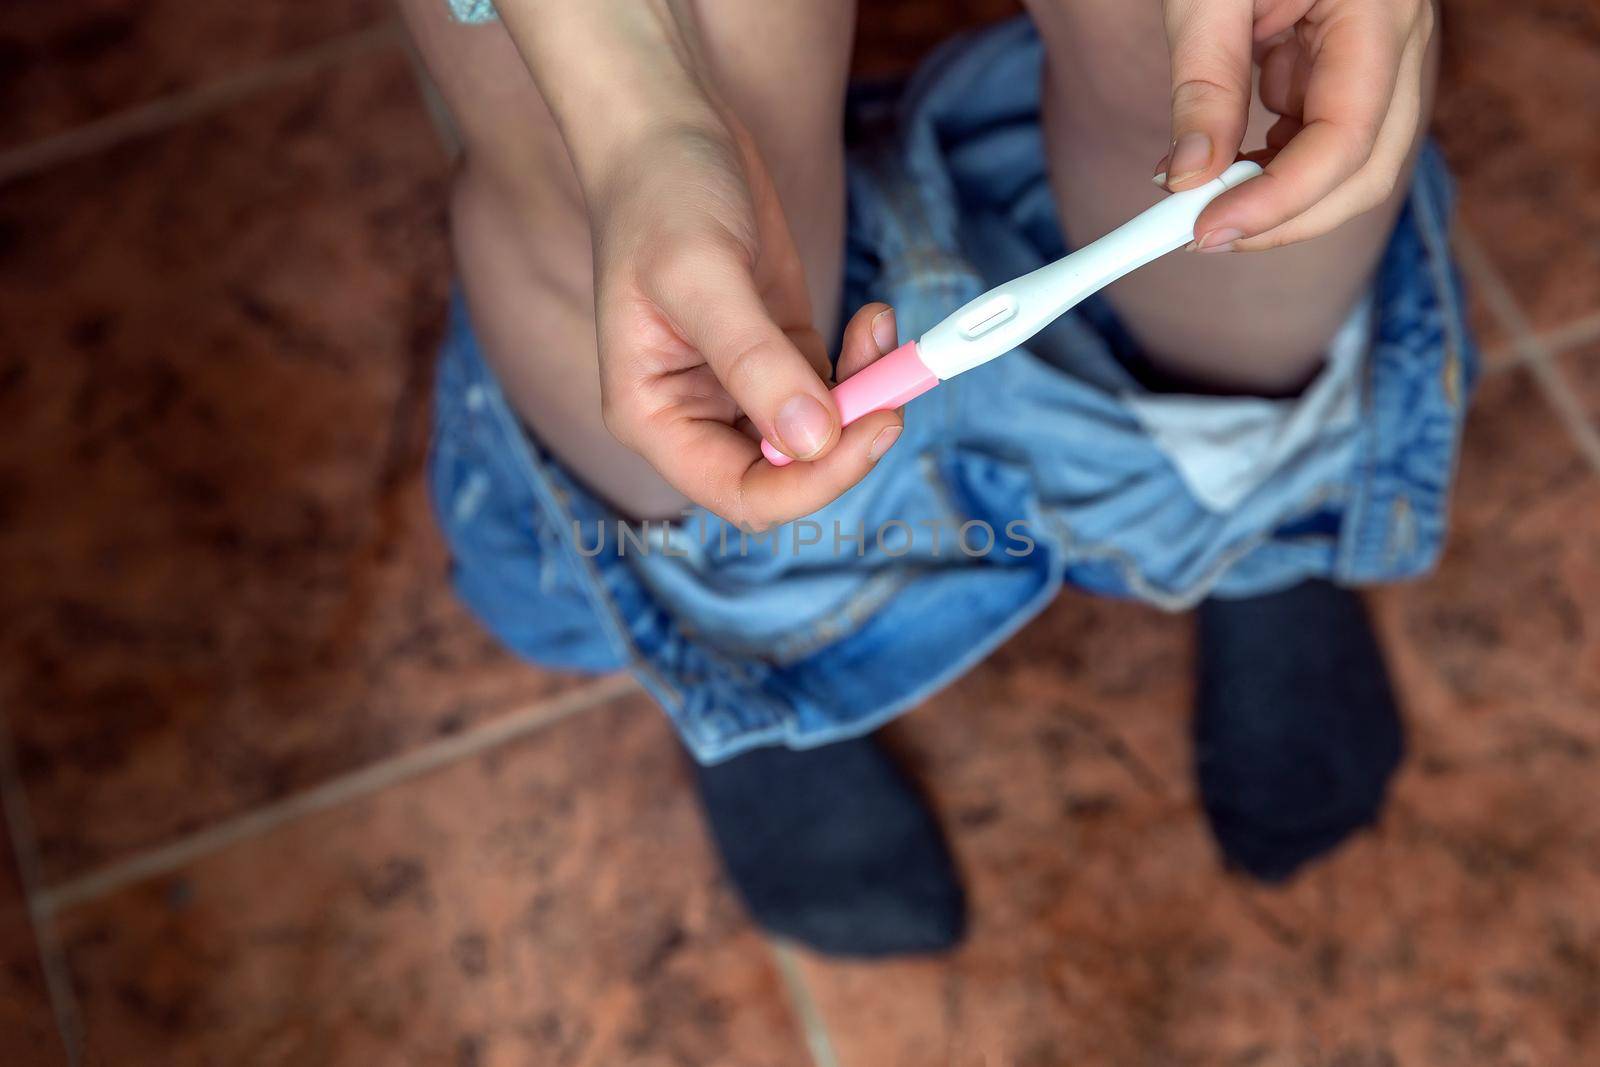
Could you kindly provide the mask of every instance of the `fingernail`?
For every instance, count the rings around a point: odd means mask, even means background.
[[[887,308],[875,315],[871,323],[871,332],[880,355],[886,355],[899,346],[895,313],[893,308]]]
[[[816,455],[826,444],[832,432],[832,423],[827,411],[818,400],[808,394],[798,394],[785,403],[779,410],[776,421],[778,433],[788,453],[797,459],[808,459]]]
[[[1172,155],[1172,149],[1177,145],[1174,141],[1167,151],[1156,165],[1151,178],[1152,182],[1160,186],[1165,186],[1169,165]]]
[[[1245,235],[1236,228],[1226,227],[1209,230],[1193,243],[1193,250],[1201,252],[1217,252],[1230,251],[1232,243]]]
[[[1211,161],[1212,143],[1208,135],[1198,131],[1192,131],[1182,135],[1174,144],[1170,156],[1168,185],[1177,184],[1205,170]]]
[[[887,427],[879,432],[870,444],[868,455],[869,460],[875,462],[883,456],[892,446],[901,434],[902,426],[895,425]]]

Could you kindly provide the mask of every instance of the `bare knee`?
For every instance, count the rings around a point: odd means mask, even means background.
[[[1108,296],[1148,355],[1179,375],[1216,388],[1275,393],[1296,388],[1321,364],[1326,346],[1365,290],[1407,189],[1404,180],[1387,203],[1324,236],[1268,252],[1215,256],[1175,253],[1139,270],[1112,287]],[[1147,180],[1170,142],[1171,80],[1165,30],[1158,3],[1127,3],[1123,0],[1027,0],[1038,22],[1047,52],[1044,115],[1051,176],[1066,231],[1073,244],[1092,240],[1153,203],[1161,195]],[[1260,147],[1275,116],[1255,99],[1244,148]]]
[[[492,189],[496,198],[521,210],[549,209],[551,213],[581,213],[582,200],[560,131],[508,33],[499,23],[467,26],[452,21],[442,0],[401,0],[408,26],[431,76],[443,98],[463,147],[462,184],[476,195]]]
[[[1129,3],[1124,0],[1024,0],[1045,44],[1052,103],[1082,114],[1104,116],[1105,136],[1133,142],[1146,150],[1150,145],[1165,146],[1170,126],[1170,77],[1159,2]]]

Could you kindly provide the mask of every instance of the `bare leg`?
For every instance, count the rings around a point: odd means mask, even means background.
[[[556,125],[502,26],[460,26],[449,20],[444,0],[402,0],[408,25],[466,143],[452,192],[451,228],[458,269],[480,342],[517,412],[583,481],[627,515],[675,515],[685,502],[637,455],[616,442],[601,423],[592,284],[592,257],[582,197]],[[805,265],[819,330],[830,337],[836,320],[842,258],[844,195],[840,119],[853,27],[853,0],[800,0],[755,4],[737,0],[699,0],[702,29],[719,88],[756,140],[780,194]]]
[[[1319,367],[1327,344],[1365,289],[1406,193],[1405,180],[1388,203],[1321,238],[1268,252],[1213,255],[1176,253],[1137,272],[1108,290],[1114,306],[1152,359],[1181,378],[1239,392],[1279,394],[1301,387]],[[1169,144],[1170,71],[1159,2],[1148,0],[1028,0],[1047,47],[1044,119],[1052,182],[1067,232],[1075,244],[1094,239],[1162,196],[1148,179]],[[1245,148],[1260,148],[1273,117],[1256,100]],[[1437,57],[1429,55],[1430,91]],[[1425,100],[1424,125],[1433,94]]]

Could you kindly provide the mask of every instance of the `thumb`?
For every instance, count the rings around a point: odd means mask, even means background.
[[[1159,170],[1167,171],[1167,188],[1176,191],[1209,181],[1235,160],[1248,125],[1251,91],[1253,0],[1166,0],[1165,21],[1171,59],[1173,91],[1172,146]]]
[[[831,449],[840,436],[839,416],[822,378],[785,331],[777,325],[756,288],[745,258],[732,242],[701,239],[682,246],[651,278],[645,287],[683,337],[700,354],[734,401],[765,438],[796,459],[816,459]]]

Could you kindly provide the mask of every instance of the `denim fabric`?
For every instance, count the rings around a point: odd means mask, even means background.
[[[447,0],[453,15],[458,20],[465,23],[482,23],[492,21],[499,18],[493,0]]]
[[[1119,329],[1104,305],[1091,300],[1021,349],[950,381],[909,405],[904,435],[867,480],[816,515],[753,542],[702,510],[619,543],[611,514],[546,453],[515,417],[483,361],[462,305],[454,306],[438,386],[432,490],[463,598],[510,647],[540,664],[584,670],[632,669],[660,702],[697,758],[710,763],[759,744],[816,745],[869,730],[957,678],[1045,606],[1065,582],[1102,595],[1134,597],[1173,611],[1209,595],[1238,596],[1274,591],[1315,575],[1350,584],[1394,580],[1424,573],[1439,555],[1463,406],[1477,366],[1446,241],[1450,188],[1439,154],[1429,145],[1373,286],[1369,349],[1360,364],[1359,417],[1320,423],[1233,507],[1214,511],[1197,498],[1130,406],[1142,389],[1115,355]],[[917,335],[985,288],[1065,253],[1048,186],[1038,120],[1041,46],[1022,19],[954,43],[932,58],[909,86],[883,136],[869,139],[851,157],[846,307],[877,298],[896,305],[902,337]]]

